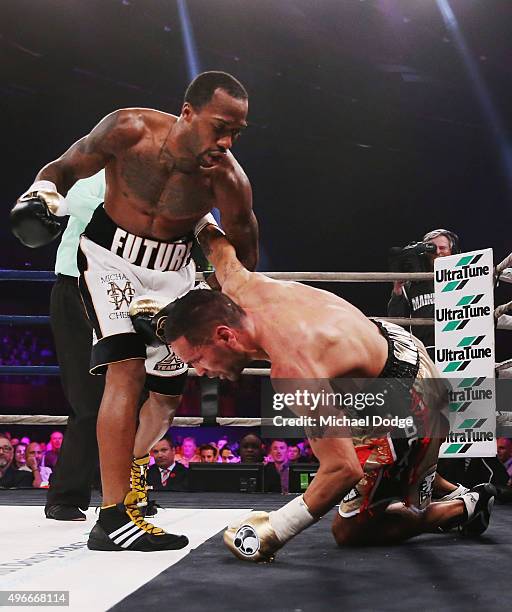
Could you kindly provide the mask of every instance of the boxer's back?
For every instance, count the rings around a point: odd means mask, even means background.
[[[352,376],[357,377],[378,376],[382,370],[387,358],[388,345],[376,326],[355,307],[345,300],[328,292],[297,283],[276,281],[259,274],[251,274],[248,281],[237,288],[236,295],[227,291],[249,314],[262,332],[260,343],[272,362],[272,377],[313,378],[334,378],[338,376]]]

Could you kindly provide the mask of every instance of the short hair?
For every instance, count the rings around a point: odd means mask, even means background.
[[[216,449],[210,444],[204,444],[199,447],[199,452],[204,451],[206,451],[211,450],[216,456]]]
[[[216,89],[220,88],[234,98],[241,100],[248,100],[248,94],[243,85],[234,77],[226,72],[218,71],[210,71],[199,74],[190,84],[185,93],[184,102],[188,102],[194,109],[199,110],[211,100]]]
[[[460,252],[459,238],[454,232],[445,229],[439,228],[428,232],[424,235],[422,240],[425,242],[429,241],[440,236],[445,236],[450,244],[450,249],[452,254],[456,254]]]
[[[170,447],[171,448],[175,448],[174,442],[173,441],[170,436],[166,435],[165,435],[157,442],[167,441]]]
[[[217,291],[201,289],[191,291],[173,303],[166,320],[164,333],[166,341],[170,343],[183,336],[192,346],[208,344],[212,341],[213,330],[219,325],[226,325],[237,328],[242,326],[245,313],[241,307],[225,295]]]
[[[261,447],[262,445],[263,447],[263,442],[259,435],[255,433],[251,432],[250,432],[246,434],[239,440],[239,445],[241,445],[243,441],[249,437],[253,437],[257,439]]]
[[[232,449],[229,445],[225,445],[220,449],[219,453],[222,457],[222,453],[225,451],[228,451],[229,453],[233,453]]]

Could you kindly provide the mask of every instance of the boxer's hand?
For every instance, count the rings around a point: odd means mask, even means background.
[[[236,524],[228,527],[224,534],[224,542],[228,549],[237,557],[242,560],[256,562],[273,562],[275,554],[285,543],[280,542],[275,532],[270,523],[268,512],[254,511]]]
[[[23,195],[12,210],[10,214],[11,228],[14,235],[19,239],[22,244],[31,248],[35,248],[49,244],[60,235],[62,228],[56,217],[51,213],[43,192],[34,191]]]
[[[143,339],[146,345],[156,347],[165,344],[164,331],[165,320],[167,316],[168,312],[164,303],[158,301],[151,297],[146,297],[142,296],[132,301],[130,305],[129,312],[130,317],[135,330]]]

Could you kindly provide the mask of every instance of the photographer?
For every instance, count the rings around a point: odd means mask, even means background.
[[[452,232],[444,229],[437,229],[429,232],[423,237],[422,242],[412,243],[403,248],[393,247],[390,252],[390,269],[394,272],[428,272],[433,271],[435,259],[460,252],[458,236]],[[394,282],[392,294],[387,307],[387,316],[392,317],[434,318],[434,290],[433,281],[424,281]],[[434,326],[414,326],[413,333],[424,343],[431,358],[434,359]]]

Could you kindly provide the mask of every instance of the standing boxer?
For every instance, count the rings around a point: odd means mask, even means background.
[[[137,436],[146,448],[151,433],[153,446],[168,428],[181,396],[188,366],[165,347],[147,347],[134,330],[129,315],[129,305],[135,296],[184,295],[194,284],[195,268],[190,255],[194,227],[214,206],[219,209],[223,225],[239,256],[250,270],[257,264],[257,223],[253,212],[251,187],[246,175],[229,150],[246,124],[249,97],[243,86],[232,76],[221,72],[207,72],[198,76],[188,87],[180,117],[149,109],[123,109],[109,115],[58,159],[44,167],[36,177],[36,182],[19,200],[14,210],[21,226],[24,210],[40,207],[41,216],[66,214],[64,194],[78,180],[106,168],[107,189],[104,205],[97,208],[82,237],[78,256],[81,294],[93,326],[92,373],[106,373],[106,382],[98,419],[98,439],[104,500],[99,519],[89,537],[88,548],[100,550],[157,550],[182,548],[188,544],[188,538],[167,533],[144,520],[138,509],[139,494],[126,492],[133,447],[137,451],[135,428],[138,400],[144,384],[150,392],[141,414],[150,413],[152,423],[147,430],[139,428]]]

